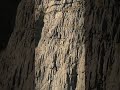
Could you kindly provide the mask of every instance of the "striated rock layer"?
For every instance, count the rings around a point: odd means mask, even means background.
[[[120,29],[120,0],[34,0],[22,0],[18,7],[16,18],[16,22],[14,30],[11,36],[6,49],[0,53],[0,90],[32,90],[36,89],[37,90],[120,90]],[[35,77],[35,83],[34,80],[34,75]],[[35,20],[35,25],[33,24]],[[35,42],[33,41],[35,37]]]
[[[93,90],[120,90],[120,33],[120,0],[36,0],[35,3],[36,11],[35,9],[36,19],[36,29],[38,33],[36,35],[36,39],[35,62],[35,76],[36,90]],[[43,22],[38,22],[41,20]]]
[[[2,52],[0,54],[0,90],[34,90],[34,70],[34,51],[35,47],[34,42],[34,1],[32,0],[22,0],[19,5],[18,8],[16,18],[16,22],[14,30],[11,36],[6,49]]]
[[[86,13],[84,18],[85,20],[85,24],[84,24],[86,32],[85,37],[86,37],[85,50],[86,48],[85,54],[86,60],[85,58],[86,63],[86,67],[87,66],[85,70],[86,72],[86,90],[120,90],[120,1],[118,0],[86,0]]]
[[[84,24],[84,17],[83,17],[85,10],[84,4],[84,0],[41,0],[36,0],[36,12],[35,10],[36,15],[36,19],[37,21],[42,19],[41,17],[44,13],[44,24],[42,29],[40,29],[36,29],[41,31],[42,30],[41,37],[35,51],[35,75],[36,81],[35,79],[36,85],[36,90],[84,90],[85,88],[85,52],[84,35],[85,31],[83,26]],[[39,25],[39,22],[36,22],[36,25]]]

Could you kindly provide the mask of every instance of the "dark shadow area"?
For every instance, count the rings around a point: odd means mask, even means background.
[[[38,19],[35,23],[35,47],[37,47],[40,40],[41,36],[42,29],[44,25],[44,12],[42,11],[41,10],[40,15]]]
[[[2,0],[0,4],[0,13],[1,11],[0,16],[0,29],[1,27],[0,32],[0,51],[6,48],[7,44],[12,32],[13,32],[15,24],[15,21],[17,9],[18,5],[21,0]]]
[[[118,0],[85,0],[85,13],[84,17],[85,21],[84,28],[85,26],[85,52],[86,52],[85,56],[86,64],[85,72],[86,76],[85,79],[86,89],[84,90],[120,90],[120,1]]]
[[[0,54],[0,90],[34,90],[34,67],[35,69],[34,62],[35,49],[34,36],[34,4],[34,0],[21,0],[20,5],[16,0],[9,0],[7,4],[7,0],[3,3],[1,1],[1,4],[3,4],[1,7],[2,12],[1,17],[1,27],[3,27],[1,33],[0,33],[2,38],[0,38],[1,41],[4,40],[1,43],[5,44],[2,46],[5,48],[6,44],[7,45],[7,49],[4,49]],[[8,46],[7,43],[9,39],[9,44]],[[15,19],[16,17],[16,21],[15,23]],[[18,5],[18,3],[19,4],[19,8]],[[15,26],[15,30],[14,27],[14,25]],[[17,16],[16,14],[17,12]],[[9,38],[10,36],[10,40]],[[18,7],[18,10],[17,8]],[[3,22],[5,23],[2,23]],[[15,25],[16,24],[16,27]]]

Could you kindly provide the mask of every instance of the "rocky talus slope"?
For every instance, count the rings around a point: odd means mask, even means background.
[[[34,70],[34,51],[35,47],[34,40],[34,1],[32,0],[22,0],[19,5],[18,8],[16,18],[16,22],[14,30],[11,36],[6,49],[2,52],[1,51],[0,58],[0,90],[34,90]]]
[[[36,90],[93,90],[120,90],[120,33],[120,0],[36,0],[35,4],[36,10],[36,20],[37,20],[36,24],[37,32],[39,32],[39,35],[36,35],[36,40],[38,44],[35,51],[35,74]],[[43,24],[41,24],[40,19]],[[41,25],[41,27],[38,26]]]

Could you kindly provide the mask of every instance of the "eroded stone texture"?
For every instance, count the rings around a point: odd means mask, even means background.
[[[85,71],[84,67],[85,61],[85,55],[84,36],[84,29],[83,24],[84,26],[84,20],[83,16],[85,9],[84,4],[84,0],[36,0],[36,20],[40,19],[41,13],[39,12],[43,11],[44,13],[44,25],[42,29],[36,29],[42,31],[41,36],[41,37],[35,51],[35,62],[36,90],[85,90]]]
[[[36,90],[98,90],[120,90],[120,29],[120,1],[116,0],[35,0],[35,4],[33,0],[22,0],[18,8],[15,30],[12,34],[7,47],[6,50],[0,53],[0,90],[34,90],[34,83]],[[34,43],[34,18],[36,22],[35,26],[36,30],[35,36],[36,43]],[[36,44],[35,55],[35,63],[34,60],[34,50]],[[34,16],[34,4],[35,6],[35,19]],[[35,83],[34,80],[34,73],[35,75]],[[35,66],[35,72],[33,71]]]
[[[36,0],[36,20],[40,19],[41,13],[39,12],[43,11],[44,15],[44,24],[43,28],[37,30],[42,31],[38,46],[35,51],[36,51],[35,57],[36,83],[36,90],[92,90],[120,90],[120,34],[120,0]],[[84,12],[86,14],[83,16]]]
[[[118,0],[91,0],[86,0],[86,12],[85,16],[86,38],[85,49],[86,49],[85,53],[86,61],[87,68],[86,66],[86,90],[120,90],[120,1]]]
[[[34,1],[32,0],[22,0],[18,7],[18,9],[16,17],[16,24],[13,32],[8,43],[8,45],[5,51],[1,52],[0,57],[0,90],[34,90],[34,70],[34,50],[35,46],[34,41],[34,6]]]

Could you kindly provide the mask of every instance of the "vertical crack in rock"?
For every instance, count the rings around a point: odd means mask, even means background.
[[[77,66],[75,65],[72,72],[72,76],[71,80],[72,90],[75,90],[77,85],[77,73],[76,69],[77,71]]]
[[[40,14],[39,18],[35,21],[35,31],[36,29],[35,34],[35,46],[36,48],[40,40],[41,36],[42,29],[44,25],[44,20],[43,22],[44,18],[44,13],[41,9]]]

